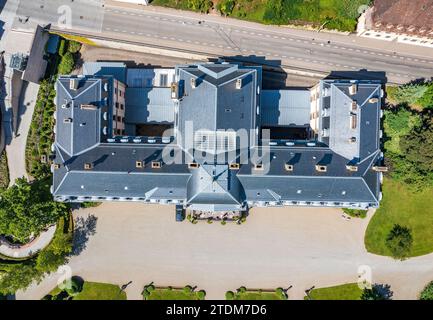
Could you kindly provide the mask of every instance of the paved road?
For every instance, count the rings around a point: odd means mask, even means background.
[[[284,65],[306,68],[316,71],[328,72],[333,70],[354,71],[361,69],[386,72],[390,82],[403,83],[418,78],[430,78],[433,74],[433,49],[350,36],[328,33],[323,33],[272,26],[268,26],[215,16],[176,11],[163,8],[130,6],[106,0],[104,7],[101,0],[94,0],[84,8],[82,0],[71,2],[64,0],[56,1],[57,5],[49,6],[45,5],[42,9],[36,10],[40,2],[51,2],[55,0],[36,0],[34,1],[21,1],[19,12],[21,16],[30,15],[30,22],[51,22],[55,26],[59,16],[54,9],[67,2],[73,9],[72,27],[74,31],[83,30],[107,37],[149,44],[154,44],[175,49],[187,49],[199,52],[224,56],[244,55],[242,56],[264,56],[268,59]]]
[[[403,262],[366,253],[363,243],[363,235],[369,219],[352,219],[348,221],[341,218],[341,211],[337,209],[311,208],[291,208],[253,209],[245,225],[240,225],[214,223],[210,225],[205,222],[194,225],[186,221],[182,223],[175,222],[173,207],[132,203],[108,203],[95,208],[78,210],[74,215],[87,220],[90,213],[97,218],[95,234],[87,236],[82,232],[81,239],[89,239],[83,244],[81,254],[72,258],[69,264],[72,273],[91,281],[110,282],[121,285],[133,281],[127,292],[129,299],[139,299],[143,286],[153,281],[159,285],[181,286],[191,284],[207,291],[207,298],[223,299],[225,291],[234,290],[243,285],[252,288],[272,288],[294,286],[289,292],[291,299],[303,299],[304,290],[314,286],[319,287],[357,281],[359,266],[368,265],[372,270],[372,282],[391,285],[395,299],[416,299],[418,293],[426,283],[433,279],[433,255],[414,258]],[[55,286],[59,275],[54,274],[39,285],[17,294],[18,299],[39,299]]]

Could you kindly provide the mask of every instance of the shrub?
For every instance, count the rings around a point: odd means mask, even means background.
[[[287,299],[287,296],[283,288],[279,287],[281,288],[277,288],[275,291],[276,295],[282,298],[283,299]]]
[[[371,288],[364,288],[364,289],[361,296],[361,300],[385,300],[385,298],[381,292],[374,286]]]
[[[391,230],[388,235],[386,241],[386,245],[391,252],[392,256],[396,259],[400,259],[402,260],[408,257],[410,253],[413,241],[410,229],[406,227],[396,224]]]
[[[247,291],[246,287],[242,286],[239,288],[238,287],[238,292],[241,293],[245,293]]]
[[[213,219],[212,218],[208,218],[207,221],[208,224],[212,224],[213,223]]]
[[[227,291],[225,295],[226,300],[234,300],[234,292],[230,291]]]
[[[222,0],[224,1],[220,1],[217,6],[217,10],[221,12],[220,13],[226,16],[230,15],[231,14],[233,10],[235,5],[235,1],[233,0]]]
[[[188,285],[184,287],[183,290],[184,293],[187,294],[191,292],[192,292],[192,287]]]
[[[59,288],[67,292],[69,296],[74,296],[78,294],[82,291],[84,283],[84,281],[78,277],[73,277],[65,281],[60,285],[59,284]]]
[[[188,8],[194,11],[197,11],[205,13],[209,12],[209,11],[212,7],[213,4],[211,0],[188,0]]]
[[[76,41],[70,41],[68,47],[68,51],[71,53],[76,53],[80,51],[82,45],[80,45],[82,44]]]
[[[61,57],[62,56],[65,54],[66,50],[67,43],[65,39],[61,39],[60,42],[60,44],[58,49],[58,53]]]
[[[363,218],[365,218],[367,215],[367,210],[353,209],[344,208],[342,209],[344,213],[352,217]]]
[[[433,300],[433,281],[431,282],[425,286],[423,290],[421,291],[419,299],[422,300]]]
[[[204,300],[206,295],[206,292],[203,290],[201,290],[197,292],[197,296],[199,300]]]
[[[69,75],[73,70],[75,63],[73,54],[70,52],[66,52],[62,58],[61,57],[61,61],[58,67],[58,73],[62,75]]]

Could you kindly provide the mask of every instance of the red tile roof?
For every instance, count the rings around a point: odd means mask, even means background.
[[[372,15],[373,29],[404,34],[423,36],[433,38],[433,0],[375,0]]]

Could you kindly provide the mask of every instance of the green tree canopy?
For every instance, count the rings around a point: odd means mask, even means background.
[[[15,185],[2,192],[0,200],[0,234],[10,236],[17,241],[24,243],[28,241],[31,235],[37,235],[48,226],[57,222],[59,218],[67,213],[67,209],[66,205],[62,203],[54,202],[49,191],[49,185],[47,181],[38,181],[30,184],[26,179],[21,178],[16,180]]]
[[[426,287],[421,291],[419,299],[422,300],[433,300],[433,281],[430,282],[430,283],[426,285]]]
[[[374,286],[371,288],[364,288],[364,289],[361,296],[361,300],[385,300],[385,298],[381,292]]]
[[[409,228],[396,224],[391,230],[388,235],[386,241],[386,245],[391,252],[391,253],[394,258],[403,260],[409,256],[412,246],[413,240],[411,232]]]
[[[395,93],[395,99],[401,103],[415,104],[416,103],[418,99],[422,98],[424,94],[427,90],[429,88],[425,85],[423,84],[409,84],[401,86],[400,86]]]
[[[75,64],[74,57],[72,53],[68,51],[64,54],[58,67],[58,73],[61,75],[67,75],[71,73],[73,69]]]

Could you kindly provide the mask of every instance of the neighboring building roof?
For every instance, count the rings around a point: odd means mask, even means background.
[[[261,97],[261,106],[262,110],[261,115],[261,121],[262,125],[271,126],[276,126],[299,125],[297,126],[309,125],[310,119],[310,90],[263,90]]]
[[[50,34],[49,39],[46,46],[46,52],[52,54],[56,54],[57,52],[60,40],[60,36],[55,34]]]
[[[148,87],[146,88],[155,87],[170,87],[171,83],[174,82],[175,72],[174,68],[127,68],[127,81],[126,83],[129,88],[141,88]]]
[[[394,32],[404,34],[414,35],[433,38],[433,0],[375,0],[372,15],[372,28],[389,32]]]
[[[139,124],[155,122],[162,123],[173,123],[175,114],[174,107],[174,103],[171,97],[171,89],[163,87],[155,87],[151,88],[126,88],[125,107],[125,123]]]
[[[83,65],[83,75],[106,76],[113,76],[117,80],[123,82],[121,83],[126,83],[126,71],[127,69],[125,64],[120,62],[85,62]]]

